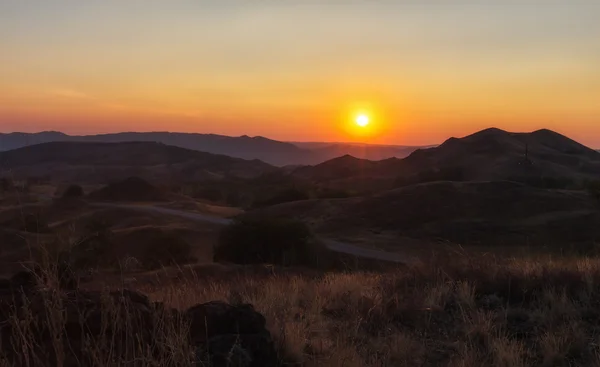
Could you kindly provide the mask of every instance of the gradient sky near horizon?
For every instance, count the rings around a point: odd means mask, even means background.
[[[288,141],[357,141],[411,145],[439,143],[450,136],[462,136],[490,126],[518,132],[550,127],[588,145],[600,147],[600,1],[585,0],[545,1],[396,1],[374,0],[325,2],[292,0],[194,1],[111,0],[95,1],[0,0],[0,132],[58,130],[73,134],[84,134],[125,131],[173,131],[265,136]],[[351,114],[364,109],[372,115],[372,126],[366,134],[350,127]]]

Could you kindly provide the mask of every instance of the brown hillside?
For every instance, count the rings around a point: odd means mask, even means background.
[[[294,171],[295,175],[323,184],[346,189],[358,189],[362,191],[378,191],[411,184],[435,181],[484,181],[505,180],[521,182],[540,187],[553,188],[580,187],[586,179],[600,179],[600,153],[584,146],[564,136],[549,130],[540,130],[530,133],[513,133],[493,128],[481,131],[463,138],[451,138],[438,147],[418,150],[403,159],[389,159],[381,161],[368,161],[346,156],[331,160],[316,166],[299,168]]]
[[[579,243],[590,243],[600,237],[600,230],[597,225],[600,221],[600,213],[592,200],[584,192],[559,190],[544,190],[512,182],[435,182],[406,187],[367,197],[330,200],[316,200],[278,205],[249,215],[265,214],[281,217],[293,217],[307,221],[318,232],[333,234],[345,234],[372,231],[389,231],[403,237],[437,239],[463,244],[510,245],[561,245]]]
[[[600,177],[600,154],[564,136],[549,130],[540,130],[530,133],[512,133],[497,129],[488,129],[461,139],[451,138],[438,147],[417,151],[402,161],[399,169],[418,172],[424,169],[439,170],[449,167],[454,167],[461,170],[464,180],[500,180],[543,177],[579,179]]]

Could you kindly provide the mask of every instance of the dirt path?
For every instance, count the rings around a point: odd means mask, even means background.
[[[402,264],[409,264],[415,261],[406,256],[400,254],[366,248],[334,240],[321,238],[321,240],[331,251],[348,254],[359,257],[391,262]],[[222,225],[226,225],[232,223],[231,219],[216,217],[200,213],[195,213],[153,206],[129,204],[94,203],[93,206],[108,208],[117,208],[157,213],[162,214],[176,216],[199,222],[207,222]]]

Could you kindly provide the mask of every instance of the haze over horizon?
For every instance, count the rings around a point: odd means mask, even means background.
[[[350,1],[335,5],[282,2],[215,1],[125,2],[108,0],[103,2],[39,1],[0,3],[0,47],[3,51],[0,72],[0,132],[56,130],[75,135],[127,131],[173,131],[258,136],[285,141],[357,141],[380,144],[425,145],[440,143],[450,136],[463,136],[491,126],[510,131],[532,131],[543,127],[555,130],[594,148],[600,148],[600,26],[600,3],[587,1],[557,1],[541,5],[534,1],[511,1],[483,4],[416,2],[390,3]],[[370,129],[358,130],[350,120],[357,111],[366,111],[373,120]]]

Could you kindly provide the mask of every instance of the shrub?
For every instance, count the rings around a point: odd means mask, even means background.
[[[71,185],[62,193],[62,198],[80,198],[84,196],[84,192],[83,188],[79,185]]]
[[[60,253],[60,260],[67,263],[75,269],[86,269],[113,265],[115,261],[113,254],[114,241],[113,234],[109,227],[105,222],[97,220],[93,220],[84,227],[82,235],[77,240],[70,244],[66,250]]]
[[[237,220],[222,231],[217,245],[214,252],[214,262],[230,262],[240,264],[257,264],[264,263],[288,266],[297,265],[312,266],[323,260],[325,253],[317,243],[307,225],[300,221],[270,218],[243,218]]]

